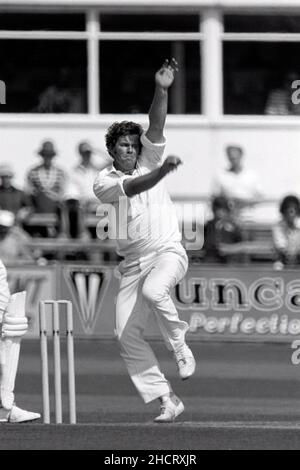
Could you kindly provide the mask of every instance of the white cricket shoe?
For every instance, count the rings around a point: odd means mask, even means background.
[[[174,352],[174,355],[177,363],[179,374],[182,380],[188,379],[190,376],[194,374],[196,366],[196,363],[192,352],[190,348],[185,344],[179,349],[180,350]]]
[[[0,408],[0,423],[20,423],[33,421],[38,419],[42,416],[38,413],[27,411],[20,408],[16,406],[13,406],[11,410],[8,410],[4,408]]]
[[[184,406],[182,402],[176,395],[172,395],[171,397],[168,397],[162,402],[160,410],[160,415],[154,419],[154,422],[159,423],[170,423],[174,421],[176,417],[180,415],[184,410]]]

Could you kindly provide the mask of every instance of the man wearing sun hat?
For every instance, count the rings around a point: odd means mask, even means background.
[[[26,190],[31,197],[35,212],[38,213],[53,213],[59,215],[61,210],[61,204],[63,195],[65,190],[66,176],[64,171],[52,162],[57,153],[52,141],[46,139],[42,144],[37,153],[42,159],[42,163],[34,167],[28,172],[26,180],[27,185]]]

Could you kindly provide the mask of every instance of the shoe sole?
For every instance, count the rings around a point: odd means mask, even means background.
[[[193,371],[192,373],[184,377],[181,377],[181,381],[182,379],[183,381],[189,379],[193,374],[194,376],[194,372],[196,371]]]
[[[9,421],[6,423],[11,424],[21,424],[32,423],[36,421],[38,421],[36,420],[40,418],[37,418],[35,419],[23,421]]]
[[[177,417],[181,414],[182,414],[185,408],[182,402],[178,405],[178,406],[175,411],[175,415],[173,419],[165,420],[160,420],[154,419],[154,422],[157,423],[161,424],[162,423],[170,423],[174,422]]]
[[[188,380],[193,374],[191,374],[185,377],[181,377],[181,380],[184,381]]]
[[[32,419],[34,420],[18,421],[0,421],[0,427],[1,425],[10,424],[21,424],[32,423],[38,420],[36,419]]]
[[[11,420],[7,421],[7,422],[11,424],[17,424],[30,423],[38,420],[41,418],[35,418],[31,419],[18,421],[9,421]]]

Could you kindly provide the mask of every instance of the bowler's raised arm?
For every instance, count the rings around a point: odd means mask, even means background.
[[[164,139],[163,133],[168,107],[168,90],[174,80],[175,74],[178,70],[178,65],[176,60],[173,57],[170,62],[166,59],[162,66],[155,75],[155,90],[153,99],[149,113],[149,127],[146,133],[146,137],[153,143],[161,143]]]

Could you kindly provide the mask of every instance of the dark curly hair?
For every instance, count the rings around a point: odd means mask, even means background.
[[[298,215],[300,214],[300,202],[298,198],[294,195],[289,195],[285,197],[284,197],[280,204],[280,208],[279,209],[281,214],[284,214],[290,205],[292,205],[296,206],[296,210]]]
[[[105,136],[105,140],[107,149],[110,154],[114,147],[119,137],[123,136],[132,135],[137,135],[141,136],[143,132],[143,128],[138,124],[134,122],[130,121],[124,121],[120,122],[115,122],[108,128]],[[141,144],[140,149],[141,151]]]

